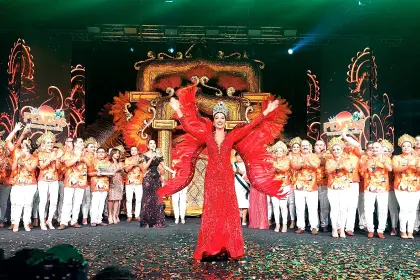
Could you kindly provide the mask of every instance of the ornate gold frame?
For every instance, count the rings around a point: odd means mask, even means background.
[[[172,118],[174,113],[168,102],[172,95],[163,96],[153,88],[154,82],[163,76],[174,75],[178,75],[182,76],[194,67],[205,66],[211,69],[216,75],[219,73],[233,73],[247,78],[249,91],[240,96],[213,96],[200,93],[197,96],[197,106],[200,112],[211,116],[213,107],[218,101],[223,101],[229,109],[229,113],[226,128],[231,129],[239,123],[248,122],[251,120],[247,115],[254,111],[255,106],[260,106],[261,101],[270,93],[261,93],[261,70],[263,67],[260,61],[248,59],[245,55],[242,60],[237,54],[233,59],[225,59],[232,56],[219,56],[219,59],[205,59],[201,58],[195,59],[182,59],[182,53],[175,57],[159,54],[156,60],[154,53],[150,52],[148,54],[149,59],[136,63],[135,67],[138,71],[137,80],[137,91],[129,92],[130,96],[130,102],[136,102],[141,99],[149,100],[152,108],[155,113],[153,118],[148,124],[158,132],[158,145],[162,152],[165,161],[170,166],[171,158],[171,152],[172,133],[177,124]],[[187,207],[187,215],[201,215],[201,209],[194,209],[198,207]],[[165,213],[169,215],[172,214],[172,206],[170,200],[165,201],[166,207]],[[162,59],[168,57],[173,59]],[[146,125],[142,132],[148,127]]]

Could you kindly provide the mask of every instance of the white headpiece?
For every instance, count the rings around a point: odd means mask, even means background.
[[[225,115],[226,118],[228,114],[229,109],[228,111],[228,109],[225,105],[223,101],[221,101],[217,103],[213,108],[213,115],[214,117],[217,113],[221,113]]]

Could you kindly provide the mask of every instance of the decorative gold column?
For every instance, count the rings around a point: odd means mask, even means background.
[[[164,161],[166,165],[170,166],[171,160],[170,149],[171,151],[172,132],[169,130],[159,130],[158,133],[158,146],[161,151],[163,155]],[[168,172],[165,172],[165,180],[169,179],[169,175]]]
[[[159,148],[162,152],[165,164],[169,166],[170,166],[171,161],[170,148],[172,137],[172,132],[169,130],[159,130],[158,133],[158,144]],[[165,207],[165,214],[168,215],[173,215],[173,213],[171,197],[167,197],[169,198],[164,199]],[[165,171],[165,176],[164,176],[166,180],[170,177],[167,171]]]
[[[176,122],[173,120],[155,120],[152,127],[158,130],[158,146],[161,151],[166,165],[171,166],[171,151],[172,135],[172,131],[176,126]],[[170,197],[164,200],[165,206],[165,215],[173,215],[173,211],[172,206],[171,199]],[[169,173],[165,171],[165,180],[169,179]]]

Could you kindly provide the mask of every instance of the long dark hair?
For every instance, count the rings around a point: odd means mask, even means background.
[[[113,155],[117,153],[119,153],[120,157],[119,156],[118,162],[120,162],[122,158],[122,154],[121,151],[115,148],[113,148],[110,153],[110,159],[113,163]]]

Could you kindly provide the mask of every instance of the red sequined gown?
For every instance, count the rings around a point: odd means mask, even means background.
[[[188,145],[197,147],[191,152],[187,152],[177,155],[183,165],[189,165],[186,172],[182,173],[182,166],[177,171],[177,178],[168,181],[166,185],[157,191],[160,197],[167,196],[188,185],[192,177],[196,158],[203,148],[207,146],[208,154],[208,163],[205,176],[203,212],[197,247],[194,253],[194,259],[199,260],[206,256],[216,255],[222,252],[226,252],[230,258],[237,259],[244,256],[244,244],[238,206],[234,186],[234,175],[230,159],[232,148],[242,149],[236,145],[242,140],[250,135],[252,131],[264,121],[265,117],[261,115],[248,124],[234,129],[228,133],[220,146],[215,142],[211,124],[199,116],[195,109],[195,90],[194,93],[184,91],[184,95],[193,94],[189,97],[178,94],[182,108],[183,116],[181,122],[183,129],[192,136],[183,140],[181,151],[185,149]],[[265,184],[265,188],[259,185],[259,189],[273,196],[282,197],[286,195],[280,191],[281,181],[270,184]],[[250,177],[251,183],[255,175],[251,171]],[[247,155],[244,160],[247,164]]]

